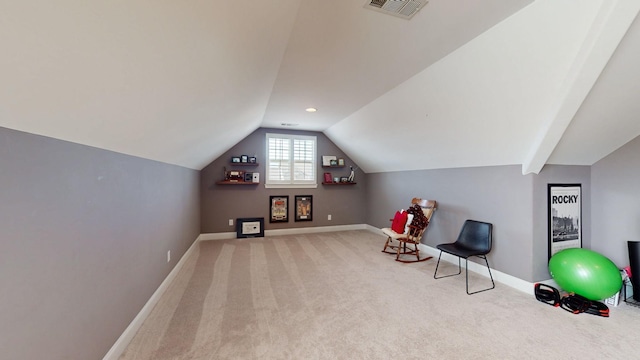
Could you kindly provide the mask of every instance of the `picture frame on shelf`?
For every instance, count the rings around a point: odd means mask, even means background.
[[[253,173],[249,172],[245,172],[244,177],[244,181],[247,182],[252,182],[253,180]]]
[[[555,253],[568,248],[582,248],[582,225],[583,227],[581,208],[581,184],[548,184],[548,220],[549,260]]]
[[[338,157],[330,155],[324,155],[326,156],[322,156],[322,166],[330,166],[331,164],[331,160],[334,160]]]
[[[257,162],[257,158],[253,156],[251,157],[249,157],[248,160],[249,163],[255,163]]]
[[[246,155],[241,155],[241,162],[243,163],[247,163],[248,161],[248,156]]]
[[[343,158],[339,158],[338,161],[338,166],[344,166],[345,164],[345,160]]]
[[[348,183],[349,181],[348,177],[341,177],[340,180],[341,183]]]
[[[335,159],[331,160],[330,161],[330,166],[338,166],[338,161]]]
[[[333,178],[331,173],[329,172],[325,172],[324,175],[324,183],[333,183]]]
[[[295,221],[312,221],[312,195],[295,195]]]
[[[270,223],[284,222],[288,222],[288,203],[289,195],[278,195],[276,196],[270,196]]]
[[[239,163],[241,162],[241,158],[239,157],[232,157],[231,160],[232,163]]]

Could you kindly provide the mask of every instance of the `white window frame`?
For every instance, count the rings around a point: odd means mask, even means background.
[[[266,151],[265,178],[265,188],[317,188],[317,137],[304,135],[287,134],[267,133],[265,141]],[[288,165],[291,172],[289,179],[279,180],[272,180],[270,176],[272,161],[272,157],[269,146],[270,142],[270,139],[284,139],[289,141]],[[312,153],[310,157],[311,167],[313,174],[311,180],[295,180],[293,175],[295,158],[294,160],[294,140],[299,140],[312,141],[313,145]]]

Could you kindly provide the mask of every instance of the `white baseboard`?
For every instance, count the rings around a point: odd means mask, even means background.
[[[126,348],[151,311],[177,274],[199,241],[214,240],[232,239],[236,237],[236,232],[227,232],[223,233],[215,233],[201,234],[185,253],[180,260],[165,279],[105,356],[102,360],[115,360],[119,358]],[[270,230],[265,230],[265,236],[329,232],[355,230],[365,230],[379,234],[384,237],[380,229],[366,224],[298,228]],[[491,269],[494,280],[502,283],[513,288],[533,295],[534,288],[534,284],[504,273],[494,269]],[[489,278],[488,272],[485,266],[474,262],[469,262],[469,270]],[[439,256],[440,251],[435,248],[420,243],[420,250],[430,255],[435,257]],[[457,264],[458,258],[443,252],[441,260],[449,262],[453,264]],[[461,263],[462,267],[464,267],[464,262]]]
[[[332,232],[355,230],[367,230],[370,225],[362,224],[355,224],[351,225],[343,225],[329,226],[315,227],[293,228],[283,229],[265,230],[265,237],[272,236],[290,235],[297,234]],[[198,239],[201,240],[216,240],[233,239],[237,236],[236,232],[225,232],[223,233],[211,233],[201,234]]]
[[[143,323],[175,277],[197,245],[200,237],[198,237],[184,254],[143,307],[126,329],[103,358],[103,360],[117,360],[125,350]]]
[[[534,294],[534,284],[497,270],[492,268],[491,273],[494,280],[503,284],[532,295]],[[469,260],[467,269],[488,278],[489,276],[486,266]],[[440,254],[440,250],[420,243],[420,250],[431,255],[437,260],[437,258]],[[441,261],[445,261],[457,265],[458,263],[458,257],[446,253],[442,253]],[[461,267],[465,268],[465,262],[461,260]]]
[[[513,288],[529,294],[534,295],[534,284],[491,268],[491,272],[494,280]],[[489,276],[486,266],[469,260],[469,270],[488,278]],[[440,250],[437,249],[424,244],[419,245],[421,251],[434,257],[437,262],[437,256],[440,256]],[[445,261],[457,265],[458,263],[458,257],[446,253],[442,253],[441,261]],[[366,230],[380,234],[383,238],[385,236],[380,229],[369,225],[368,224]],[[461,260],[461,267],[465,268],[465,262]]]

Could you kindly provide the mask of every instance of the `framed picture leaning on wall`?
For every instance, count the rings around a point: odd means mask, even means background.
[[[582,248],[582,239],[581,184],[548,184],[548,224],[549,258],[561,250],[569,248]]]

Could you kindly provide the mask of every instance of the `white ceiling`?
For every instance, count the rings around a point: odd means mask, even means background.
[[[366,172],[514,164],[522,165],[523,173],[538,172],[545,163],[591,165],[640,134],[638,90],[640,82],[640,24],[635,20],[640,4],[637,0],[432,0],[409,21],[363,8],[366,0],[172,1],[0,0],[0,126],[6,127],[196,169],[201,169],[259,127],[280,128],[282,123],[300,124],[294,129],[323,131]],[[310,105],[319,109],[316,113],[303,112]]]

